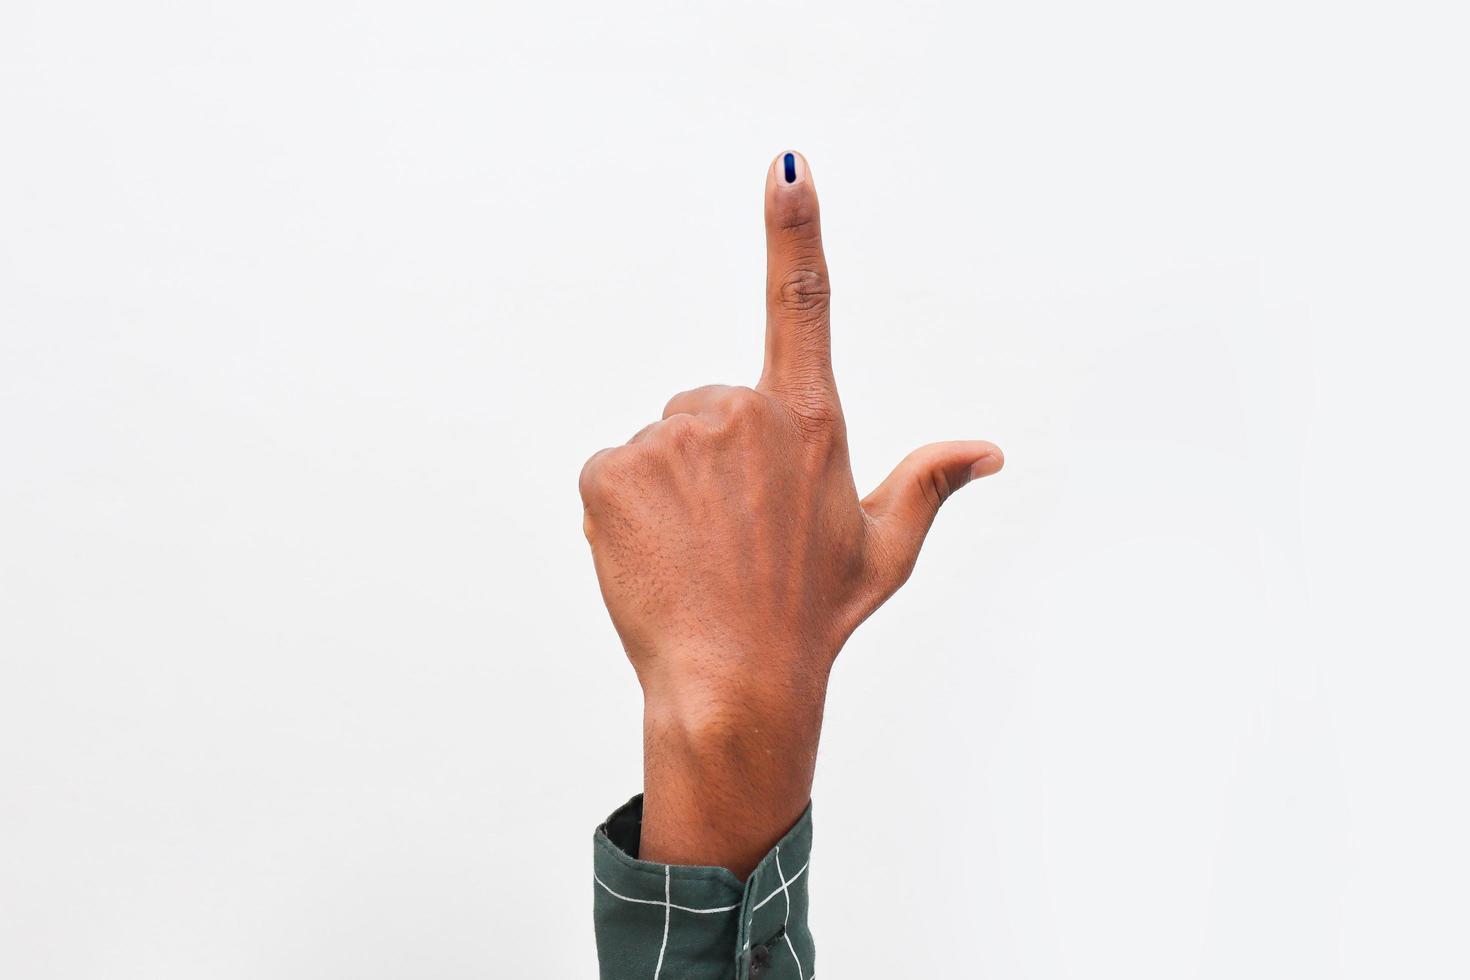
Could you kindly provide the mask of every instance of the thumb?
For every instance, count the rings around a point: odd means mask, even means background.
[[[897,573],[901,583],[912,569],[920,548],[941,506],[954,492],[973,480],[994,474],[1002,468],[1004,460],[1001,450],[992,443],[984,441],[954,441],[929,444],[910,453],[861,504],[873,522],[881,553],[901,563]]]

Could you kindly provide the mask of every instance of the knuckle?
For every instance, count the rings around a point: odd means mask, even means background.
[[[778,285],[778,294],[781,305],[788,310],[819,316],[826,313],[830,300],[830,286],[825,272],[817,268],[798,268],[784,274]]]
[[[707,416],[708,432],[714,441],[723,443],[748,437],[760,427],[767,411],[768,399],[751,388],[743,387],[731,389],[723,394],[715,410]]]
[[[657,455],[645,441],[601,450],[586,461],[579,476],[579,489],[586,507],[616,507],[643,478],[651,459]]]
[[[947,473],[940,467],[933,467],[920,474],[917,478],[918,489],[923,498],[930,507],[936,510],[952,495],[955,489]]]
[[[607,459],[610,454],[608,450],[602,450],[592,455],[584,464],[579,474],[578,487],[585,503],[601,498],[607,486]]]
[[[698,443],[702,434],[702,425],[695,415],[678,414],[670,417],[659,425],[657,432],[659,442],[664,446],[678,450],[686,449]]]
[[[628,441],[625,445],[630,446],[634,446],[657,434],[659,422],[653,422],[642,427],[630,437]]]
[[[670,416],[692,410],[692,406],[698,402],[707,389],[708,385],[704,388],[697,388],[680,391],[669,399],[665,404],[662,417],[667,420]]]
[[[751,388],[743,386],[730,389],[722,400],[723,414],[728,418],[739,421],[749,420],[758,416],[764,408],[765,398]]]
[[[662,417],[666,420],[676,414],[697,414],[704,410],[722,405],[731,387],[721,384],[710,384],[680,392],[672,397],[665,405]]]

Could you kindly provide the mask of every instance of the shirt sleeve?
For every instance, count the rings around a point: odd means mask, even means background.
[[[643,802],[640,794],[613,813],[594,833],[594,922],[601,980],[814,980],[815,948],[807,923],[809,864],[812,830],[810,806],[782,840],[765,856],[743,885],[727,868],[659,864],[638,859]]]

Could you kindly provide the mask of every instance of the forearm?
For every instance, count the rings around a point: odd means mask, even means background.
[[[647,860],[671,864],[721,866],[743,880],[801,815],[809,803],[825,695],[825,679],[819,684],[784,687],[753,692],[736,703],[714,708],[704,699],[645,698],[644,728],[644,803],[641,856]]]

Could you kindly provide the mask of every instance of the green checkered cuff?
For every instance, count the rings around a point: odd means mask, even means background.
[[[807,925],[809,864],[812,830],[810,807],[743,883],[725,868],[667,865],[638,860],[643,799],[640,794],[613,813],[594,835],[594,923],[602,980],[814,980],[814,943]]]

